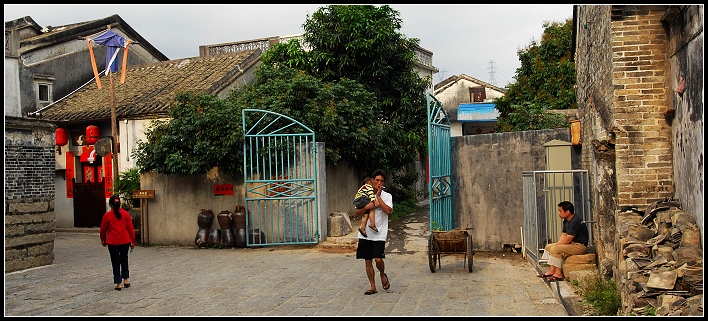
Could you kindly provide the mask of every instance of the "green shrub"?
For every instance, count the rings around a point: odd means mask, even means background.
[[[415,212],[419,210],[420,208],[419,204],[418,204],[417,200],[409,198],[404,200],[400,202],[394,203],[394,206],[390,215],[389,214],[389,219],[392,219],[404,216]]]
[[[119,174],[119,178],[116,182],[116,185],[114,189],[114,193],[119,195],[123,201],[127,209],[134,207],[136,207],[135,201],[132,197],[132,191],[136,190],[140,190],[140,174],[137,168],[131,168]]]
[[[596,315],[609,316],[616,316],[621,306],[621,296],[619,291],[615,282],[611,280],[606,280],[597,276],[597,278],[585,278],[576,284],[580,289],[580,294],[583,299],[583,303],[592,307]]]
[[[657,308],[654,307],[650,305],[649,305],[642,308],[634,308],[629,314],[629,316],[656,316]]]

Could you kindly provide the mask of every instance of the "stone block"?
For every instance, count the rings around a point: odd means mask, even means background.
[[[564,275],[567,275],[572,272],[579,271],[593,271],[597,270],[597,265],[595,264],[566,264],[568,263],[562,265],[564,266],[562,267]]]
[[[13,213],[28,213],[45,212],[48,210],[49,206],[47,202],[35,202],[31,203],[19,203],[9,204],[8,212]]]
[[[595,264],[596,262],[596,254],[582,254],[580,255],[573,255],[565,259],[565,264]]]
[[[599,274],[594,270],[587,270],[567,271],[564,269],[563,274],[568,281],[578,281],[579,284],[582,284],[587,281],[591,279],[599,279]]]
[[[352,230],[351,222],[347,213],[330,213],[328,220],[328,237],[336,237],[345,235],[349,234]]]

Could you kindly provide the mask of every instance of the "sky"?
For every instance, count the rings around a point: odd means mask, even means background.
[[[464,74],[501,87],[513,81],[516,69],[520,67],[517,51],[526,47],[534,40],[539,41],[543,32],[543,22],[561,22],[572,18],[572,5],[551,5],[547,4],[521,5],[502,4],[460,5],[443,4],[433,5],[391,4],[391,8],[399,12],[403,24],[399,32],[410,38],[419,38],[421,47],[433,53],[433,65],[440,71],[432,77],[435,84],[452,76]],[[105,18],[117,14],[147,41],[171,60],[199,56],[199,45],[227,43],[262,38],[300,34],[304,32],[303,25],[307,17],[327,4],[284,5],[280,4],[250,4],[228,5],[206,4],[132,5],[38,4],[4,4],[4,20],[8,21],[30,16],[40,27],[57,26]]]

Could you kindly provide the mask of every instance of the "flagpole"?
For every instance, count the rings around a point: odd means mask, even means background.
[[[117,138],[117,130],[116,125],[117,121],[115,95],[114,85],[113,78],[113,74],[114,73],[110,72],[110,66],[108,72],[109,73],[111,106],[111,130],[112,138],[113,147],[112,145],[113,153],[112,157],[113,169],[113,189],[112,194],[115,194],[117,184],[118,180],[118,159],[117,155],[119,146],[119,142]]]

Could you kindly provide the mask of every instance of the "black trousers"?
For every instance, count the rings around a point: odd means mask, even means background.
[[[129,278],[129,268],[128,255],[130,247],[130,243],[119,245],[112,245],[108,244],[107,246],[110,256],[112,267],[114,283],[115,284],[121,283],[123,279]]]

